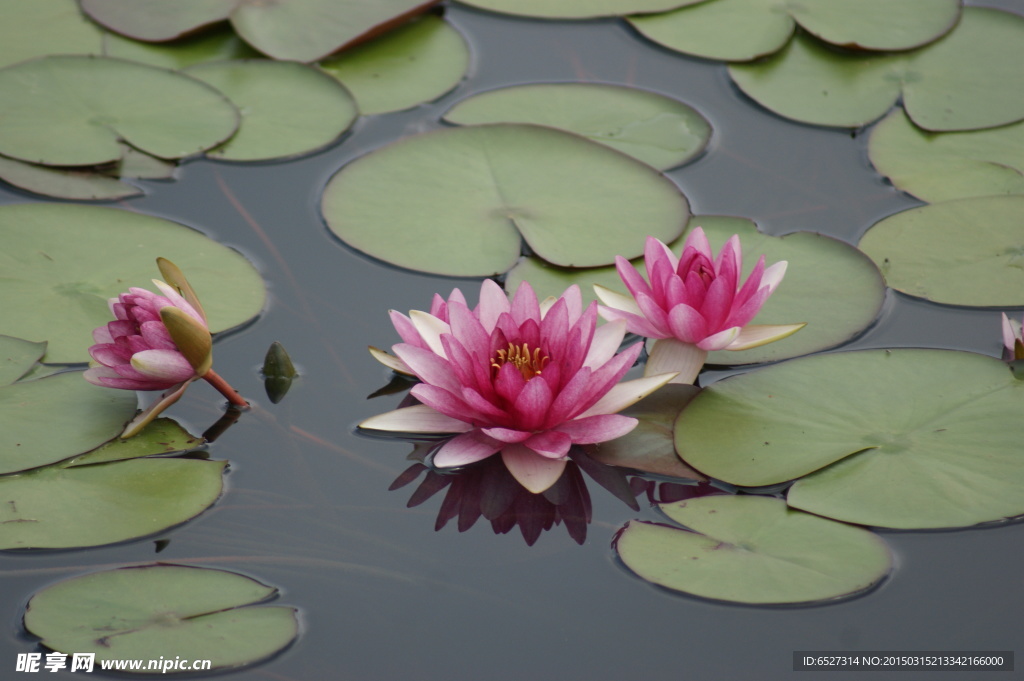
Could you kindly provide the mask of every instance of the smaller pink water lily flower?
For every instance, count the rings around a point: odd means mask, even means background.
[[[95,343],[88,351],[97,364],[84,373],[84,379],[98,386],[138,391],[167,390],[163,397],[129,424],[121,437],[126,438],[135,434],[165,409],[179,399],[188,385],[199,378],[207,380],[236,406],[248,406],[247,402],[212,370],[212,340],[202,308],[180,270],[169,261],[161,258],[157,261],[163,275],[177,285],[173,286],[162,281],[153,280],[160,294],[136,287],[107,302],[115,320],[92,331]]]
[[[675,373],[620,382],[640,353],[641,343],[616,354],[626,332],[622,322],[597,326],[596,302],[583,309],[579,287],[571,287],[558,298],[540,302],[528,283],[521,284],[511,302],[497,284],[487,279],[481,286],[480,302],[472,311],[459,291],[432,307],[434,314],[412,312],[409,316],[391,314],[403,342],[393,346],[393,353],[407,370],[422,381],[410,391],[423,404],[402,408],[362,421],[360,428],[397,432],[455,434],[434,454],[433,465],[443,468],[468,465],[499,453],[510,474],[529,491],[539,494],[555,484],[564,471],[571,445],[600,443],[624,435],[636,426],[637,419],[616,414],[668,382]]]
[[[679,372],[673,383],[693,383],[706,359],[708,352],[720,350],[744,350],[785,338],[806,325],[755,325],[749,324],[784,277],[787,265],[785,260],[766,268],[763,255],[741,286],[742,254],[738,235],[731,236],[716,259],[703,229],[698,226],[688,233],[680,258],[657,238],[647,237],[644,256],[649,284],[628,260],[618,255],[615,267],[632,297],[595,285],[595,291],[605,305],[598,308],[605,320],[625,322],[629,331],[654,340],[645,371],[648,375],[672,371]]]
[[[1022,335],[1022,324],[1010,319],[1004,312],[1002,315],[1002,332],[1004,349],[1003,356],[1004,360],[1009,361],[1024,360],[1024,335]]]

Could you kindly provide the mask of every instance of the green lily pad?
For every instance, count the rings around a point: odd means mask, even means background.
[[[57,363],[88,361],[93,329],[113,320],[106,301],[133,286],[152,288],[151,279],[160,277],[154,259],[163,256],[181,266],[201,298],[213,332],[238,326],[260,313],[266,296],[261,276],[243,256],[178,223],[129,211],[103,207],[37,203],[0,205],[0,272],[0,298],[6,301],[0,333],[33,340],[49,339],[47,361]],[[89,238],[68,238],[68,229],[73,229]]]
[[[464,4],[491,11],[514,15],[555,19],[575,19],[625,15],[637,13],[660,12],[703,1],[704,0],[459,0]]]
[[[181,69],[201,63],[220,61],[259,58],[261,55],[253,49],[228,27],[224,26],[169,42],[161,43],[151,43],[135,40],[113,33],[105,33],[103,37],[103,53],[108,56],[121,58],[168,69]]]
[[[192,435],[173,419],[159,418],[151,422],[138,434],[128,439],[116,439],[92,451],[60,465],[64,467],[73,467],[128,460],[137,458],[173,454],[195,449],[205,443],[205,439]]]
[[[160,42],[179,38],[229,18],[236,32],[251,46],[274,59],[307,62],[315,61],[345,47],[351,46],[385,31],[424,11],[439,0],[306,0],[286,2],[251,2],[247,0],[181,0],[171,3],[160,0],[81,0],[83,9],[90,17],[111,30],[134,39]]]
[[[20,189],[51,197],[78,200],[112,200],[140,195],[142,190],[107,174],[93,169],[79,169],[73,170],[54,168],[24,162],[8,158],[0,157],[0,179]]]
[[[0,153],[29,162],[66,166],[98,165],[119,160],[121,140],[143,151],[162,158],[180,158],[201,152],[227,139],[238,128],[238,111],[223,95],[206,84],[176,72],[107,57],[53,56],[26,61],[0,70],[0,118],[6,122],[0,129]]]
[[[358,113],[353,98],[339,82],[316,69],[303,64],[265,60],[203,63],[186,69],[186,73],[211,85],[227,95],[242,113],[242,120],[237,133],[228,141],[207,153],[210,157],[236,161],[263,160],[301,155],[321,148],[336,140],[354,121]]]
[[[707,479],[683,463],[676,454],[673,435],[674,423],[680,411],[700,390],[694,385],[667,385],[619,413],[640,420],[636,428],[624,436],[587,448],[590,457],[604,464],[632,468],[650,473],[702,481]]]
[[[684,409],[676,424],[676,445],[683,459],[707,475],[738,485],[769,485],[804,476],[790,489],[789,504],[811,512],[859,524],[903,528],[959,527],[1024,514],[1024,468],[1020,464],[1020,444],[1024,435],[1024,385],[1003,362],[990,357],[948,350],[874,350],[807,357],[726,379],[707,388]]]
[[[356,99],[362,114],[376,114],[405,109],[436,99],[456,86],[464,77],[469,65],[469,47],[460,33],[441,18],[433,15],[425,15],[374,40],[347,50],[320,63],[321,68],[344,84]]]
[[[808,37],[797,35],[782,51],[761,62],[731,65],[728,70],[733,80],[748,96],[775,113],[799,121],[825,126],[860,127],[884,115],[901,95],[908,115],[921,128],[936,131],[964,130],[1001,126],[1024,118],[1024,70],[1018,67],[1024,60],[1024,17],[992,9],[966,7],[956,29],[934,43],[908,54],[869,56],[832,51]]]
[[[1024,122],[986,130],[943,133],[928,132],[914,126],[901,110],[896,110],[875,126],[869,139],[869,155],[873,166],[899,189],[930,203],[969,197],[1008,194],[1024,194]]]
[[[323,195],[322,210],[329,228],[353,248],[402,267],[453,276],[483,276],[506,272],[520,256],[522,238],[539,257],[562,266],[594,266],[612,263],[616,254],[634,257],[641,253],[646,233],[670,241],[680,234],[689,216],[686,200],[672,182],[645,164],[576,135],[535,125],[496,124],[437,130],[398,141],[350,163],[330,180]]]
[[[26,375],[42,357],[46,349],[46,342],[37,343],[9,336],[0,336],[0,386],[5,386],[10,384]]]
[[[642,578],[657,585],[704,598],[752,604],[790,604],[829,601],[862,593],[882,580],[892,569],[893,559],[883,540],[869,531],[789,509],[783,501],[770,497],[717,495],[660,506],[664,513],[691,531],[634,521],[627,524],[617,537],[616,548],[624,564]]]
[[[95,652],[97,661],[116,659],[210,660],[212,670],[239,667],[256,663],[273,655],[288,646],[299,633],[295,609],[287,606],[254,606],[276,596],[277,590],[250,578],[228,571],[169,564],[157,564],[96,572],[60,582],[37,592],[30,600],[24,618],[25,627],[47,647],[62,652]],[[167,673],[160,669],[140,669],[141,673]]]
[[[1024,196],[991,196],[962,199],[924,206],[899,213],[879,221],[861,238],[860,249],[878,264],[889,286],[904,293],[945,304],[972,306],[1008,307],[1024,305],[1024,232],[1020,219],[1024,212]]]
[[[177,167],[175,163],[166,161],[147,154],[122,144],[122,155],[116,171],[117,175],[123,178],[144,179],[173,179]]]
[[[545,83],[504,88],[476,95],[459,102],[445,114],[445,120],[458,124],[511,123],[526,123],[549,126],[573,132],[622,152],[661,170],[681,165],[702,152],[711,136],[711,125],[696,110],[676,100],[651,92],[629,87],[583,83]]]
[[[82,378],[82,372],[74,371],[37,379],[15,382],[0,388],[0,474],[31,469],[63,460],[93,449],[118,435],[136,411],[136,397],[133,392],[112,390],[91,385]]]
[[[723,351],[711,353],[707,362],[714,364],[736,365],[779,360],[802,355],[838,345],[852,339],[876,318],[884,300],[885,284],[873,263],[854,247],[826,236],[802,232],[776,237],[760,233],[753,222],[744,218],[720,216],[693,216],[689,225],[703,227],[716,253],[731,235],[739,234],[744,256],[744,276],[748,275],[760,255],[764,253],[767,265],[782,260],[789,262],[785,278],[754,320],[755,324],[786,324],[806,322],[807,326],[788,338],[746,351]],[[540,296],[558,295],[572,283],[580,286],[587,301],[593,299],[592,285],[597,284],[625,294],[627,290],[613,267],[573,270],[552,267],[528,257],[519,263],[507,274],[505,287],[513,291],[520,281],[528,280]],[[677,254],[682,248],[685,235],[670,245]],[[644,272],[643,259],[632,261],[638,271]]]
[[[803,0],[798,3],[781,3],[776,0],[711,0],[666,13],[628,18],[629,22],[646,37],[670,49],[707,58],[734,61],[745,61],[771,54],[782,48],[792,35],[797,24],[820,40],[847,48],[871,50],[906,50],[932,42],[953,28],[960,15],[960,0]]]
[[[0,67],[50,54],[100,54],[102,30],[83,16],[75,0],[5,0],[3,7],[3,20],[0,24]]]
[[[222,492],[222,473],[228,462],[190,459],[139,459],[89,465],[53,466],[0,478],[0,549],[63,548],[99,546],[151,535],[192,519],[213,504]]]

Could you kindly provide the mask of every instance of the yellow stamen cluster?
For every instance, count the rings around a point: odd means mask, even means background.
[[[528,380],[540,374],[549,360],[549,356],[541,356],[540,347],[531,352],[527,342],[519,346],[510,343],[507,349],[497,351],[497,356],[491,359],[491,365],[496,371],[507,363],[512,363],[520,372],[524,379]]]

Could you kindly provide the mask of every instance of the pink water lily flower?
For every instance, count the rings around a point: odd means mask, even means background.
[[[605,306],[599,308],[601,315],[609,321],[622,320],[630,332],[654,339],[646,369],[648,375],[677,370],[676,383],[693,383],[710,351],[750,349],[788,336],[806,325],[755,325],[749,324],[784,277],[787,263],[782,261],[767,267],[762,255],[747,279],[741,285],[742,255],[738,235],[731,236],[715,259],[704,231],[698,226],[688,233],[680,258],[657,238],[647,237],[644,256],[649,284],[624,257],[616,257],[617,270],[632,298],[596,285],[595,290]]]
[[[362,421],[360,428],[400,432],[457,434],[438,449],[432,462],[439,467],[458,467],[479,461],[499,452],[506,467],[525,488],[535,493],[543,492],[561,477],[571,445],[598,443],[620,437],[633,429],[638,420],[615,413],[670,381],[674,373],[619,382],[641,352],[639,343],[616,355],[626,331],[622,322],[598,326],[595,302],[583,310],[580,290],[573,285],[561,297],[540,302],[527,282],[520,285],[511,303],[497,284],[489,280],[483,282],[478,306],[471,310],[458,290],[441,307],[435,298],[434,314],[416,313],[400,317],[394,324],[405,342],[393,346],[393,352],[406,368],[421,381],[410,392],[423,404],[399,409]]]
[[[1024,359],[1024,335],[1022,335],[1022,324],[1010,319],[1004,312],[1002,315],[1002,333],[1004,349],[1003,356],[1004,360],[1011,361]]]

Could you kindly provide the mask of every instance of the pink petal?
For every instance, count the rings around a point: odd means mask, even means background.
[[[123,364],[130,362],[132,354],[131,349],[115,344],[99,344],[89,347],[89,355],[97,362],[105,366],[110,367]]]
[[[485,435],[503,443],[511,444],[523,442],[534,436],[533,432],[504,428],[481,428],[481,432]]]
[[[668,265],[670,271],[674,272],[678,263],[678,259],[669,247],[655,237],[648,236],[645,242],[644,256],[645,264],[647,271],[651,273],[654,264],[663,261]]]
[[[179,383],[195,376],[196,372],[181,353],[175,350],[147,350],[133,354],[131,361],[132,366],[147,377],[152,379],[168,381]]]
[[[788,264],[787,261],[779,261],[766,269],[761,280],[761,287],[769,287],[769,292],[773,292],[781,282],[786,272]]]
[[[140,330],[141,338],[150,349],[157,349],[176,350],[177,348],[168,331],[166,326],[161,322],[147,322],[140,325]]]
[[[427,347],[416,328],[410,319],[401,313],[390,309],[389,314],[393,325],[403,342],[419,347]]]
[[[612,387],[604,396],[576,418],[580,419],[596,415],[611,414],[635,403],[665,385],[674,377],[674,373],[667,373],[621,382]]]
[[[669,334],[671,328],[666,311],[656,302],[654,298],[641,293],[636,298],[638,304],[644,316],[652,327],[658,331],[657,337],[663,337]]]
[[[492,280],[488,279],[481,284],[480,297],[476,315],[479,319],[484,329],[489,333],[493,331],[501,314],[509,312],[511,306],[505,293],[497,283]]]
[[[606,323],[596,329],[588,354],[584,360],[583,365],[595,369],[605,364],[613,357],[623,341],[626,330],[625,322],[620,321]]]
[[[634,297],[640,293],[644,293],[648,295],[652,294],[651,287],[635,268],[631,262],[621,256],[616,256],[616,268],[620,277],[630,294]]]
[[[426,383],[437,386],[451,392],[457,392],[461,389],[461,385],[447,360],[430,350],[403,343],[393,346],[393,351],[412,371],[416,376]]]
[[[706,322],[708,331],[720,330],[726,321],[732,308],[732,303],[736,293],[735,281],[731,282],[725,278],[717,277],[708,288],[704,302],[700,309],[700,313]]]
[[[516,399],[513,406],[517,427],[524,430],[535,430],[541,427],[553,400],[552,390],[544,380],[535,378],[528,381]]]
[[[511,303],[511,314],[513,319],[517,325],[522,325],[530,319],[539,325],[541,318],[538,300],[536,294],[528,282],[524,280],[520,284],[517,289]]]
[[[709,352],[712,351],[722,350],[726,348],[736,340],[741,330],[741,327],[732,327],[706,337],[697,343],[698,347]]]
[[[602,306],[598,306],[602,316],[607,322],[612,322],[622,320],[625,324],[628,332],[650,338],[654,338],[663,337],[669,334],[663,334],[647,321],[646,317],[640,316],[613,308]]]
[[[113,343],[114,339],[106,325],[93,329],[92,335],[95,343],[100,344]]]
[[[485,459],[501,449],[501,443],[481,435],[478,431],[471,431],[455,437],[445,443],[434,455],[433,464],[438,467],[445,468],[463,466]]]
[[[501,450],[502,459],[506,467],[512,475],[524,488],[535,494],[543,492],[556,483],[565,469],[566,459],[551,459],[540,456],[528,448],[520,444],[507,446]]]
[[[120,389],[145,391],[166,389],[169,385],[164,381],[140,380],[122,377],[115,371],[106,367],[93,367],[83,372],[83,377],[89,382],[97,386]]]
[[[523,443],[524,446],[532,450],[538,454],[547,458],[556,459],[561,458],[567,455],[573,442],[572,438],[567,434],[558,430],[551,430],[535,434]]]
[[[595,293],[600,301],[610,308],[638,315],[642,314],[633,297],[624,295],[612,290],[596,284],[593,287]],[[599,311],[603,307],[599,305]]]
[[[578,285],[573,284],[566,289],[560,297],[560,299],[565,301],[568,314],[568,324],[575,324],[581,315],[583,310],[582,299],[582,294]]]
[[[470,422],[479,415],[472,409],[459,397],[441,388],[425,383],[419,383],[410,389],[410,394],[431,408],[454,419]]]
[[[688,233],[683,246],[683,253],[688,248],[693,248],[700,254],[711,260],[714,256],[707,238],[701,226],[697,226]]]
[[[704,339],[708,332],[708,326],[701,313],[687,305],[680,304],[673,307],[670,311],[668,317],[669,328],[676,339],[686,343],[696,343]]]
[[[608,441],[622,436],[633,430],[639,422],[638,419],[617,414],[605,414],[585,417],[566,422],[556,429],[569,436],[574,444],[593,444]]]
[[[180,295],[176,289],[162,281],[153,279],[153,282],[160,290],[173,306],[182,310],[187,314],[198,322],[205,328],[207,328],[207,322],[189,302],[185,298]]]

